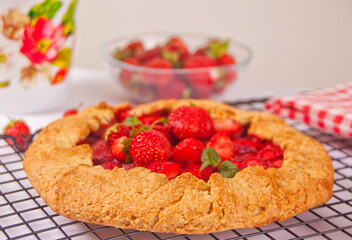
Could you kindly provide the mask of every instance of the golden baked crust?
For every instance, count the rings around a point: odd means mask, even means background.
[[[334,172],[328,153],[320,143],[298,131],[276,116],[261,112],[253,112],[240,110],[228,105],[209,100],[163,100],[140,105],[130,111],[140,115],[165,110],[171,110],[191,102],[208,110],[213,118],[221,118],[234,119],[242,124],[250,124],[249,132],[280,145],[284,152],[284,162],[280,169],[270,168],[264,170],[262,166],[250,166],[239,172],[232,179],[223,177],[217,173],[212,174],[208,182],[198,179],[189,173],[185,173],[170,181],[162,174],[157,174],[139,166],[128,171],[121,168],[110,170],[105,170],[100,166],[92,166],[92,149],[87,145],[75,145],[78,141],[86,138],[90,132],[98,129],[100,125],[108,123],[114,116],[114,111],[118,108],[126,108],[129,103],[124,103],[112,108],[104,103],[86,109],[78,114],[57,120],[43,129],[24,155],[23,166],[32,185],[51,209],[63,216],[73,219],[124,228],[132,228],[160,232],[189,233],[205,233],[237,228],[244,228],[264,225],[274,221],[282,221],[327,201],[331,198]]]

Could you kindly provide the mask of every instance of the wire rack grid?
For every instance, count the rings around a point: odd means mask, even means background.
[[[217,233],[198,235],[180,235],[168,233],[158,233],[116,228],[70,220],[55,213],[46,205],[30,184],[22,167],[22,160],[23,154],[8,144],[4,139],[0,139],[0,239],[94,239],[105,240],[109,239],[132,240],[171,240],[175,239],[200,240],[261,239],[259,240],[272,239],[352,239],[352,140],[339,138],[310,127],[297,121],[286,120],[297,129],[313,137],[323,143],[331,156],[335,170],[335,176],[334,193],[332,199],[326,203],[282,222],[274,222],[265,226],[248,229],[235,229]],[[236,107],[251,110],[263,110],[264,100],[253,100],[234,103]]]

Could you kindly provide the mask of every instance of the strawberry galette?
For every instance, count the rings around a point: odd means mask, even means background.
[[[268,113],[243,111],[228,105],[209,100],[164,100],[132,107],[127,102],[114,107],[103,103],[54,122],[43,129],[25,154],[23,165],[30,181],[46,203],[55,211],[62,215],[73,219],[118,227],[163,232],[186,233],[206,233],[236,228],[253,227],[267,224],[273,221],[281,221],[327,201],[332,197],[333,169],[331,161],[324,147],[313,139],[297,131],[280,119]]]

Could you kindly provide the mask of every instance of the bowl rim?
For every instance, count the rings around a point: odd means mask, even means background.
[[[162,32],[142,32],[131,34],[126,35],[122,35],[118,37],[113,38],[104,42],[101,48],[101,53],[105,61],[111,65],[131,70],[138,71],[148,72],[156,74],[169,73],[177,73],[182,74],[202,72],[220,68],[224,69],[237,68],[247,65],[250,61],[252,59],[253,55],[251,48],[246,44],[232,38],[221,36],[212,35],[203,33],[198,33],[180,32],[176,34],[170,32],[164,31]],[[126,40],[130,39],[132,41],[143,37],[143,35],[154,35],[152,34],[163,36],[161,35],[172,37],[191,37],[204,38],[205,40],[214,38],[215,39],[226,39],[230,40],[230,42],[243,50],[247,53],[247,57],[243,60],[234,64],[220,66],[216,66],[195,68],[179,68],[163,69],[151,68],[143,66],[133,65],[116,59],[109,53],[108,49],[110,46],[118,41]]]

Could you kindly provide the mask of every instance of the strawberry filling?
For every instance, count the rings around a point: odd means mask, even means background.
[[[116,167],[122,167],[128,170],[138,166],[146,168],[154,172],[165,174],[170,180],[183,173],[188,172],[201,179],[207,181],[213,173],[219,173],[225,177],[232,178],[239,171],[250,166],[260,165],[265,169],[270,167],[281,168],[283,161],[283,151],[279,146],[268,140],[262,139],[257,136],[249,135],[247,131],[248,126],[242,126],[232,119],[212,119],[207,111],[197,106],[184,106],[174,110],[170,113],[162,112],[138,117],[129,115],[128,109],[117,113],[109,126],[103,126],[78,144],[89,144],[93,151],[93,165],[101,165],[106,169],[112,169]]]

